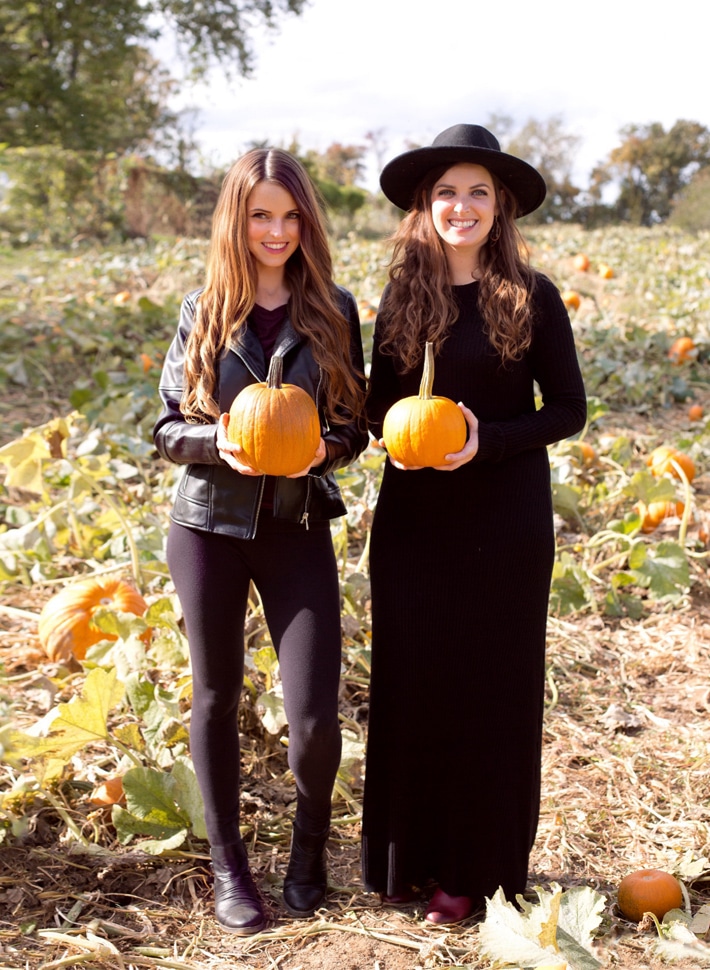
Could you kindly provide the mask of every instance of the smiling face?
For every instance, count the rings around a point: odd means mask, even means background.
[[[471,257],[475,266],[479,249],[486,242],[498,209],[493,181],[489,171],[478,164],[462,163],[449,168],[434,185],[431,192],[431,213],[434,226],[445,246],[448,255],[454,256],[458,259]]]
[[[282,267],[298,248],[300,240],[300,215],[298,207],[292,195],[279,183],[267,180],[263,180],[256,185],[249,195],[247,206],[247,240],[249,250],[257,262],[257,268],[262,267],[272,269]]]

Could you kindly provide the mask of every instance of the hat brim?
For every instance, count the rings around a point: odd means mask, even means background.
[[[534,167],[515,156],[492,149],[468,147],[439,146],[414,149],[396,157],[385,166],[380,177],[380,185],[385,196],[402,210],[408,211],[413,203],[416,190],[429,171],[440,166],[450,167],[460,163],[480,164],[494,175],[510,190],[518,203],[517,218],[526,215],[538,208],[544,200],[547,191],[544,179]]]

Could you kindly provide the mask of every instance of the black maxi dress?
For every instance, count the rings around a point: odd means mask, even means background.
[[[541,276],[535,291],[532,346],[521,361],[503,366],[485,335],[477,303],[478,282],[453,288],[461,312],[435,361],[434,393],[465,403],[479,419],[479,451],[471,462],[452,472],[399,470],[387,461],[373,522],[370,558],[373,627],[371,693],[363,814],[363,880],[369,890],[390,894],[436,882],[447,894],[471,896],[477,908],[501,886],[509,900],[525,890],[539,812],[546,620],[554,547],[549,461],[546,446],[580,431],[586,418],[585,394],[568,316],[555,285]],[[377,326],[372,359],[369,411],[372,433],[381,438],[381,422],[389,406],[400,397],[417,394],[422,370],[399,376],[393,358],[380,354]],[[543,406],[536,410],[535,391],[541,392]]]

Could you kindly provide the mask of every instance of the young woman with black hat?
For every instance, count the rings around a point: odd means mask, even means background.
[[[279,663],[289,727],[288,760],[296,782],[296,806],[290,857],[284,880],[284,905],[293,916],[306,917],[322,904],[326,891],[325,847],[329,832],[332,789],[341,754],[338,704],[341,646],[339,583],[329,520],[346,512],[333,471],[353,461],[368,442],[363,420],[364,376],[358,312],[352,293],[335,285],[323,213],[313,185],[298,159],[279,149],[256,149],[243,155],[226,174],[216,207],[204,287],[184,297],[177,334],[167,354],[159,387],[163,408],[153,433],[161,457],[185,466],[171,514],[166,556],[185,617],[192,665],[191,752],[203,798],[214,876],[216,917],[225,929],[245,937],[265,926],[265,911],[252,877],[240,830],[240,741],[237,721],[244,669],[244,624],[251,581],[257,586]],[[265,380],[273,356],[282,357],[283,380],[309,392],[318,410],[321,436],[309,462],[290,476],[271,477],[252,466],[240,443],[227,437],[230,404],[241,390]]]
[[[411,901],[433,890],[424,918],[433,923],[455,923],[479,911],[500,885],[509,900],[525,890],[539,810],[546,620],[554,547],[549,461],[546,446],[580,431],[586,419],[585,395],[568,314],[553,283],[530,267],[514,220],[538,208],[547,193],[542,176],[523,160],[502,152],[493,134],[478,125],[457,125],[439,134],[431,146],[403,153],[384,167],[380,182],[385,195],[407,213],[395,235],[390,277],[376,322],[368,408],[371,433],[381,441],[384,415],[399,398],[418,394],[425,342],[432,341],[435,352],[434,394],[458,401],[469,428],[466,445],[437,468],[408,468],[388,459],[374,517],[370,552],[373,640],[371,699],[363,813],[363,870],[365,885],[392,903]]]

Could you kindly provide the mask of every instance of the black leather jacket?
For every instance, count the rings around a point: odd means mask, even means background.
[[[266,478],[240,475],[220,458],[216,445],[217,424],[187,423],[180,411],[185,343],[194,322],[196,301],[201,289],[188,294],[183,301],[177,333],[167,353],[159,386],[163,409],[154,427],[154,439],[157,450],[164,459],[187,466],[179,484],[171,515],[174,521],[185,526],[252,539],[255,534]],[[295,331],[287,317],[272,352],[283,356],[283,382],[300,385],[314,398],[321,418],[321,433],[326,445],[326,460],[305,476],[294,479],[280,477],[275,479],[273,516],[307,526],[310,520],[329,519],[343,514],[346,510],[333,471],[351,463],[366,446],[368,438],[363,423],[328,424],[323,407],[322,374],[312,355],[308,342]],[[245,328],[220,361],[217,395],[220,412],[228,412],[234,398],[246,385],[267,380],[267,364],[259,339],[250,329]],[[354,366],[361,374],[364,370],[358,311],[352,293],[338,286],[341,309],[351,327],[351,356]]]

